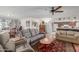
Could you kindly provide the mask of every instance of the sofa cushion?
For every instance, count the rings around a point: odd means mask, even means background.
[[[68,36],[64,35],[57,35],[62,38],[64,37],[65,38]]]
[[[8,32],[3,32],[5,33],[1,33],[0,36],[0,42],[3,46],[4,47],[9,40],[10,37]]]
[[[27,38],[30,38],[31,36],[31,34],[29,33],[25,33],[25,35],[23,35]]]
[[[36,35],[40,38],[42,38],[46,35],[42,34]]]
[[[60,35],[66,35],[66,31],[59,31]]]
[[[38,29],[33,29],[35,30],[35,34],[39,34],[39,33]]]
[[[35,29],[30,29],[32,36],[35,36],[35,34],[36,36]]]
[[[30,38],[31,42],[32,42],[44,37],[44,34],[40,34],[35,36],[34,36]]]
[[[73,31],[67,31],[67,35],[70,36],[74,36],[75,32]]]
[[[65,38],[70,40],[70,38],[73,42],[73,39],[76,40],[76,37],[72,36],[68,36]]]
[[[38,39],[38,37],[36,36],[34,36],[30,38],[31,43],[32,42]]]
[[[4,50],[1,44],[0,45],[0,52],[4,52]]]
[[[59,35],[60,35],[60,31],[57,31],[56,34]]]
[[[25,43],[20,45],[16,48],[16,52],[33,52],[34,51],[32,47],[31,47],[29,43]]]
[[[23,43],[21,46],[20,44],[17,48],[16,46],[16,52],[20,52],[25,50],[26,49]]]
[[[15,41],[15,45],[17,45],[15,46],[27,43],[24,39],[20,39],[20,40]]]
[[[23,36],[25,36],[27,38],[31,37],[31,33],[29,29],[25,29],[24,31],[23,29]]]

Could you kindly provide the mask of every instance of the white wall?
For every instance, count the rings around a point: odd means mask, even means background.
[[[21,20],[21,26],[24,28],[22,29],[26,29],[26,19],[21,19],[20,22]]]
[[[26,20],[37,21],[38,25],[38,30],[39,28],[39,24],[40,26],[41,21],[45,21],[46,28],[46,32],[49,33],[53,32],[52,31],[52,25],[49,21],[52,19],[50,18],[28,18],[24,19],[21,19],[21,24],[25,30],[27,28],[26,25]],[[32,26],[31,27],[32,29]]]
[[[50,33],[48,34],[52,33],[52,24],[51,23],[47,23],[46,28],[47,33]]]
[[[40,22],[39,18],[27,18],[19,20],[21,21],[21,24],[25,30],[27,28],[26,25],[26,21],[29,20],[30,22],[30,28],[35,28],[33,27],[32,26],[32,21],[34,21],[38,23],[38,27],[39,29],[39,25],[41,21]]]

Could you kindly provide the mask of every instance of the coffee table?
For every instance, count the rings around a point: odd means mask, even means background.
[[[51,36],[48,34],[47,33],[45,38],[40,40],[40,46],[38,47],[39,51],[40,51],[40,50],[44,52],[51,51],[52,49],[51,45],[53,46],[55,44],[51,44],[51,43],[56,39],[52,37],[54,36]]]
[[[56,39],[54,37],[49,34],[46,34],[45,38],[40,40],[40,43],[43,44],[50,44]]]

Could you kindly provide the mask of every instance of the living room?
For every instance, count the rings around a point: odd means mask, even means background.
[[[77,16],[79,16],[78,11],[79,13],[79,7],[77,6],[0,6],[0,52],[79,52],[79,19],[78,21],[79,17]]]

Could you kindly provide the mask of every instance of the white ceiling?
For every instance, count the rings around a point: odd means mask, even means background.
[[[21,18],[32,17],[41,17],[39,18],[44,17],[51,17],[51,13],[49,12],[51,8],[52,7],[46,6],[4,6],[6,7],[0,6],[0,15],[13,17],[13,16]]]
[[[53,16],[50,12],[51,8],[51,6],[0,6],[0,15],[5,16],[12,17],[23,18],[30,17],[34,17],[43,18],[41,17],[50,18],[51,16],[54,17],[67,16],[74,15],[79,15],[79,6],[67,6],[63,7],[64,12],[62,13],[58,13],[54,15]]]

